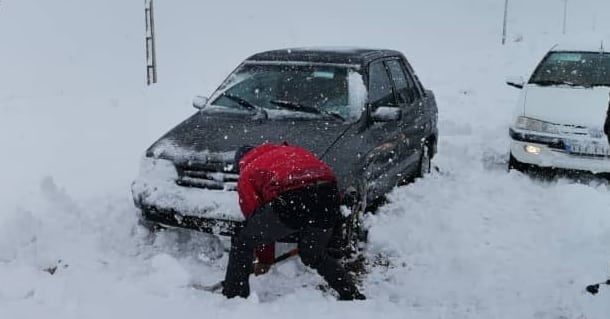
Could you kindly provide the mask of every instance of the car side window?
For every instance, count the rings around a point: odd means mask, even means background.
[[[392,60],[387,62],[388,67],[392,75],[400,103],[405,104],[410,104],[416,101],[420,96],[417,88],[413,79],[410,75],[406,70],[403,64],[398,60]]]
[[[414,84],[414,88],[417,97],[421,98],[426,95],[425,94],[424,90],[420,82],[411,65],[406,61],[402,60],[403,67],[405,68],[407,76],[411,79]]]
[[[413,83],[407,77],[403,68],[401,64],[398,60],[391,60],[386,62],[387,66],[390,71],[395,87],[398,99],[400,104],[409,104],[413,103],[415,99],[413,87]]]
[[[369,103],[375,108],[381,106],[396,106],[398,105],[395,98],[392,84],[385,66],[382,61],[375,61],[370,64],[369,69]]]

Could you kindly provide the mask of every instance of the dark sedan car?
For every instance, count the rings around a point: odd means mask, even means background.
[[[351,215],[346,218],[344,236],[352,236],[359,217],[370,204],[381,198],[397,185],[429,172],[431,159],[436,152],[437,138],[437,107],[433,93],[422,86],[406,58],[399,52],[391,50],[313,48],[309,49],[287,49],[264,52],[249,57],[228,77],[209,99],[201,97],[195,99],[194,106],[200,110],[164,135],[148,149],[142,163],[139,177],[132,185],[133,198],[146,221],[167,226],[181,227],[230,236],[243,221],[235,190],[238,177],[233,159],[235,150],[244,145],[256,145],[268,142],[294,144],[307,148],[331,165],[338,177],[341,190],[350,199]]]

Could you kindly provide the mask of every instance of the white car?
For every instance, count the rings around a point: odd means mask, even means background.
[[[550,50],[537,67],[527,82],[520,78],[508,78],[507,84],[522,90],[518,103],[515,117],[509,131],[511,142],[509,168],[523,170],[536,167],[582,171],[597,173],[610,173],[610,146],[603,130],[609,103],[608,99],[610,91],[610,50],[605,49],[602,43],[588,48],[583,46],[556,46]]]

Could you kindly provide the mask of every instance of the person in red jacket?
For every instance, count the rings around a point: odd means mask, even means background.
[[[250,292],[249,285],[249,276],[252,272],[254,251],[262,245],[272,245],[276,241],[296,233],[298,238],[298,248],[300,257],[303,263],[317,271],[339,295],[339,300],[365,299],[364,295],[360,293],[351,277],[338,261],[329,256],[326,249],[332,234],[332,228],[341,220],[340,201],[336,178],[331,168],[307,150],[296,146],[286,145],[263,144],[257,147],[242,147],[235,155],[240,175],[237,187],[240,207],[246,219],[245,226],[232,239],[231,249],[222,293],[228,298],[239,297],[247,298]]]

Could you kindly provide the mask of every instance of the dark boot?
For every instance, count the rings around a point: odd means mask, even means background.
[[[314,267],[317,271],[339,295],[339,300],[363,300],[367,298],[364,295],[360,293],[352,278],[338,261],[329,257],[328,257]]]
[[[361,293],[358,291],[355,292],[350,294],[344,294],[343,296],[339,296],[338,300],[343,301],[363,300],[366,300],[366,296]]]
[[[352,300],[356,299],[361,300],[366,298],[360,293],[353,280],[353,279],[339,262],[328,255],[326,248],[332,233],[332,229],[320,229],[310,228],[300,232],[299,251],[302,262],[306,265],[316,270],[339,295],[339,300]]]

